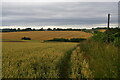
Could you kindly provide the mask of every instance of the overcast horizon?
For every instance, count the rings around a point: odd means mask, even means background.
[[[111,17],[111,25],[109,26],[113,27],[116,26],[117,28],[118,16],[114,14],[117,14],[118,12],[118,3],[116,2],[43,2],[45,3],[41,2],[3,2],[2,7],[2,28],[5,28],[5,26],[10,27],[8,26],[13,26],[14,29],[14,26],[19,27],[25,28],[26,27],[36,27],[34,28],[43,27],[43,28],[47,27],[54,28],[52,27],[71,28],[84,28],[101,27],[106,27],[107,25],[107,15],[108,13],[112,14]]]

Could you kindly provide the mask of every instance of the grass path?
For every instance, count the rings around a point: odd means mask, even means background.
[[[74,48],[66,52],[66,53],[63,57],[58,64],[59,76],[61,78],[69,78],[69,74],[71,73],[71,64],[70,59],[71,61],[71,55],[73,51],[74,51],[76,47],[74,47]]]

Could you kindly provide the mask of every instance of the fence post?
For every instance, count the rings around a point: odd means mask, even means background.
[[[110,41],[109,37],[110,25],[110,14],[108,14],[108,20],[107,31],[108,38],[107,40],[108,44]]]

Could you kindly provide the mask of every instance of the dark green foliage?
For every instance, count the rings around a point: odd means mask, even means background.
[[[47,40],[50,41],[55,41],[64,42],[68,42],[69,40],[68,39],[60,38],[55,38],[51,40]]]
[[[79,42],[87,39],[79,38],[72,38],[71,40],[70,38],[70,42]]]
[[[120,47],[120,36],[119,38],[115,38],[114,42],[113,42],[115,46],[116,46]]]
[[[27,37],[24,37],[20,39],[24,40],[31,40],[31,38]]]
[[[65,29],[61,28],[52,28],[54,29],[50,28],[46,29],[40,28],[42,29],[38,29],[32,28],[34,29],[30,28],[20,29],[21,28],[16,29],[12,29],[8,28],[9,29],[0,29],[0,32],[14,32],[27,31],[81,31],[81,29],[75,29],[69,28]]]
[[[120,46],[120,29],[118,28],[110,28],[110,29],[104,32],[105,33],[101,32],[95,33],[93,37],[92,38],[93,40],[101,42],[105,42],[114,44],[116,46]]]
[[[73,38],[69,39],[61,38],[55,38],[51,40],[47,40],[47,41],[51,41],[64,42],[79,42],[87,39],[79,38]]]
[[[106,42],[107,42],[107,35],[104,33],[101,32],[94,34],[95,35],[91,38],[94,39],[95,41]]]

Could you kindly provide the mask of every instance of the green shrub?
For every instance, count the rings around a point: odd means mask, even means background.
[[[47,41],[51,41],[64,42],[79,42],[87,39],[79,38],[73,38],[69,39],[61,38],[55,38],[51,40],[47,40]]]
[[[87,39],[79,38],[72,38],[71,40],[70,38],[70,42],[79,42]]]
[[[110,29],[103,33],[104,32],[101,32],[95,33],[93,37],[92,38],[93,40],[101,42],[105,42],[114,44],[116,46],[120,46],[120,29],[118,28],[112,28]]]
[[[31,38],[27,37],[24,37],[20,39],[24,40],[31,40]]]
[[[60,38],[55,38],[51,41],[57,41],[64,42],[68,42],[69,40],[68,39]]]
[[[120,38],[115,38],[114,42],[113,42],[115,46],[116,46],[120,47]]]
[[[95,34],[94,35],[92,38],[93,40],[101,42],[107,42],[107,35],[104,33],[100,32]]]

